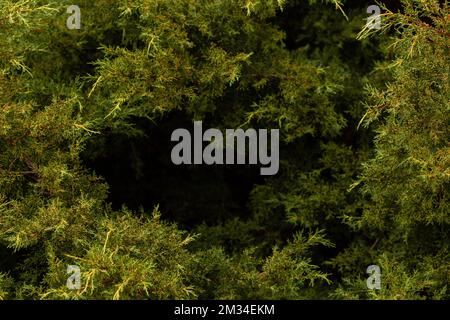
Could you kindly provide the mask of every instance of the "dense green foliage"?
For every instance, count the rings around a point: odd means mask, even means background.
[[[405,0],[384,6],[381,31],[364,28],[368,3],[344,1],[266,0],[178,0],[78,1],[0,0],[0,299],[450,299],[450,2]],[[205,126],[217,128],[280,128],[280,170],[276,176],[260,177],[254,166],[174,166],[170,160],[170,134],[176,127],[192,128],[192,120],[202,120]],[[366,266],[379,265],[382,271],[381,291],[366,288]],[[82,272],[82,286],[78,291],[66,288],[67,265],[78,265]],[[81,7],[81,30],[68,30],[66,8],[74,3]]]

